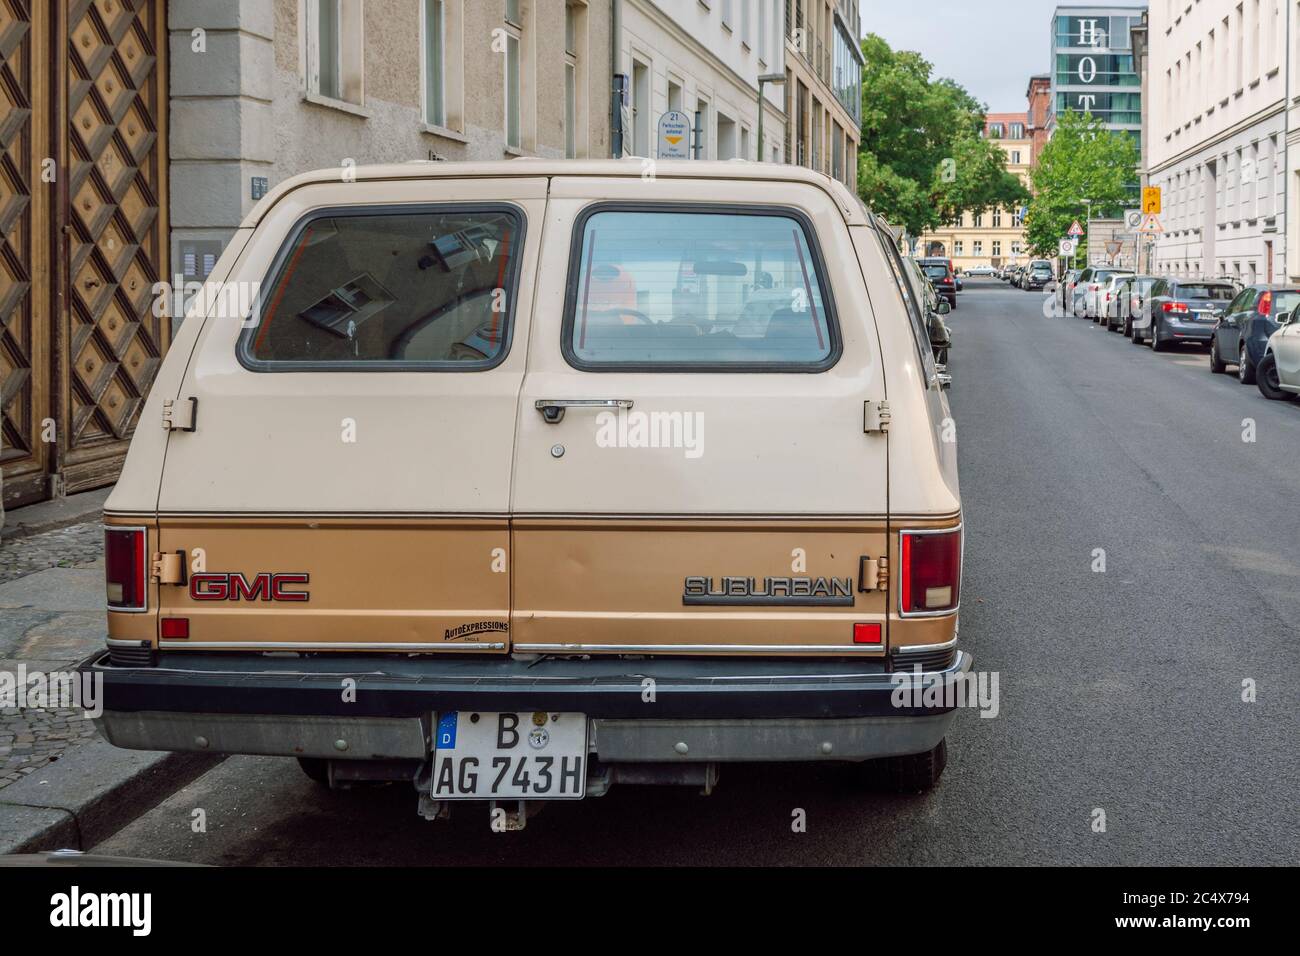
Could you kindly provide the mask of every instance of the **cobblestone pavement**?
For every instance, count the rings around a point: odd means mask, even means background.
[[[0,540],[0,671],[16,678],[19,666],[25,665],[28,673],[68,670],[103,641],[102,572],[94,569],[102,565],[103,535],[101,522],[94,520],[22,538]],[[97,735],[93,723],[84,717],[82,708],[48,708],[0,706],[0,789],[60,759],[68,749]]]
[[[91,521],[45,532],[14,540],[0,540],[0,584],[40,570],[56,567],[81,567],[91,564],[101,558],[103,553],[103,529],[100,521]]]

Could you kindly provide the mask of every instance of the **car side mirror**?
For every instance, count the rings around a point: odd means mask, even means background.
[[[938,315],[948,315],[951,311],[951,307],[946,299],[940,299],[935,310]]]

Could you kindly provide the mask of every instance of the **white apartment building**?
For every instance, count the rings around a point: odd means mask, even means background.
[[[760,159],[758,139],[758,76],[785,73],[784,0],[622,0],[617,5],[621,18],[619,73],[628,77],[625,154],[652,158],[656,151],[658,120],[668,110],[683,111],[693,119],[699,111],[699,150],[691,154],[701,159]],[[779,84],[767,84],[764,89],[763,149],[761,159],[781,163],[785,131],[784,92]]]
[[[1152,0],[1149,11],[1147,170],[1150,185],[1162,187],[1162,233],[1155,243],[1153,263],[1156,273],[1189,276],[1230,276],[1246,283],[1282,281],[1286,274],[1286,81],[1288,0]]]

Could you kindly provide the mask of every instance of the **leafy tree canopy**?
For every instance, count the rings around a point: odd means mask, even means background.
[[[1005,153],[994,141],[981,138],[986,109],[954,80],[933,78],[933,66],[914,51],[894,51],[883,38],[871,33],[861,41],[864,54],[861,141],[859,156],[859,194],[876,211],[916,236],[968,211],[977,212],[997,206],[1009,208],[1028,202],[1028,193],[1017,177],[1005,170]]]
[[[1034,255],[1056,258],[1059,239],[1065,237],[1073,220],[1083,220],[1088,206],[1082,200],[1091,200],[1095,216],[1116,215],[1130,198],[1129,184],[1134,180],[1139,158],[1137,146],[1133,139],[1125,134],[1108,130],[1090,114],[1068,111],[1059,115],[1053,136],[1040,154],[1037,165],[1031,176],[1034,193],[1025,223],[1028,246]]]

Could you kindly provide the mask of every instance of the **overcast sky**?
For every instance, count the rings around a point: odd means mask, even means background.
[[[1025,95],[1030,75],[1050,72],[1051,14],[1058,4],[1055,0],[862,0],[860,7],[864,33],[877,33],[897,49],[917,50],[934,65],[937,76],[954,78],[993,112],[1019,112],[1027,108]],[[1119,0],[1124,6],[1138,0]]]

